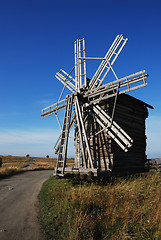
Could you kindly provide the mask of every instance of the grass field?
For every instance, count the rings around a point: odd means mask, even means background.
[[[1,159],[2,157],[2,167],[0,167],[0,178],[1,178],[15,174],[21,172],[30,170],[43,169],[54,169],[54,168],[56,165],[56,158],[46,158],[32,157],[28,157],[10,156],[0,156]],[[31,163],[31,167],[30,165]]]
[[[157,172],[137,175],[126,178],[118,178],[112,179],[104,185],[99,182],[95,183],[81,182],[80,180],[58,179],[53,177],[44,183],[43,187],[39,196],[41,207],[40,219],[47,240],[48,239],[53,239],[57,240],[61,239],[76,240],[96,240],[111,239],[115,240],[126,239],[140,239],[144,240],[157,239],[161,239],[161,173]]]

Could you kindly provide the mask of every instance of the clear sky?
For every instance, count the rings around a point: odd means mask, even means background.
[[[0,90],[0,154],[5,155],[25,155],[28,153],[32,156],[54,156],[53,146],[60,132],[55,115],[41,120],[41,109],[57,101],[63,85],[55,78],[55,73],[62,68],[69,72],[74,65],[73,44],[77,38],[85,38],[86,42],[86,56],[104,57],[104,56],[117,34],[122,34],[129,39],[123,50],[113,66],[119,78],[120,78],[144,69],[149,74],[147,87],[131,92],[131,95],[140,99],[154,106],[154,110],[149,110],[149,117],[146,123],[147,128],[146,130],[148,146],[147,147],[147,153],[148,157],[161,157],[161,1],[139,0],[132,1],[126,0],[115,0],[111,1],[105,0],[83,0],[79,1],[69,0],[0,0]],[[87,72],[88,78],[92,76],[99,64],[97,61],[87,62]],[[70,156],[74,155],[72,147],[70,147]],[[106,82],[111,81],[107,77]]]

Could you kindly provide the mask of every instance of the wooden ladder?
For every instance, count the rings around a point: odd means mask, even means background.
[[[61,170],[61,174],[64,175],[64,171],[66,166],[67,150],[68,140],[69,136],[70,124],[71,115],[73,100],[73,94],[69,95],[68,95],[67,99],[67,103],[66,107],[64,120],[63,127],[61,135],[60,143],[59,148],[57,163],[56,169],[56,173],[58,173],[58,170]]]

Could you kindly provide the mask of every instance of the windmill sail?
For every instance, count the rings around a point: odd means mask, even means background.
[[[118,35],[115,39],[113,43],[108,51],[105,56],[97,70],[90,82],[89,84],[89,88],[92,89],[97,86],[99,87],[102,83],[107,74],[113,65],[115,61],[119,55],[121,51],[126,43],[128,39],[124,39],[124,36],[122,35]]]

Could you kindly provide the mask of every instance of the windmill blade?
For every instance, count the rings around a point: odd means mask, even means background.
[[[124,37],[121,33],[121,35],[117,35],[117,36],[105,56],[97,70],[90,82],[89,84],[89,88],[92,89],[97,86],[99,87],[102,83],[107,74],[112,67],[112,66],[119,55],[121,51],[126,43],[128,39],[124,39]]]
[[[86,67],[85,50],[85,40],[84,38],[82,39],[76,39],[78,40],[74,42],[74,47],[75,63],[75,73],[76,87],[79,91],[82,86],[83,84],[82,78],[83,78],[85,87],[87,86],[86,75]]]
[[[75,96],[75,109],[77,121],[79,132],[79,134],[83,135],[81,137],[81,146],[83,151],[82,152],[84,156],[85,159],[85,150],[83,144],[83,140],[85,143],[88,155],[89,162],[91,166],[91,168],[95,168],[93,167],[93,163],[91,153],[89,146],[89,145],[86,133],[84,124],[81,111],[80,109],[79,100],[78,102],[78,98],[79,97]]]
[[[115,96],[118,94],[119,95],[137,89],[147,86],[146,79],[148,76],[149,75],[145,73],[145,70],[143,70],[125,77],[109,83],[104,85],[99,88],[94,89],[90,91],[86,92],[85,97],[87,97],[90,104],[99,102],[105,100],[106,100]],[[117,89],[119,89],[118,93],[117,90]]]
[[[112,137],[119,146],[126,152],[128,151],[128,147],[129,149],[132,145],[133,141],[131,137],[115,122],[113,121],[112,120],[108,114],[98,105],[93,105],[93,107],[92,109],[94,114],[93,115],[98,123],[99,123],[102,128],[106,130],[108,134]]]
[[[57,73],[56,73],[55,77],[69,89],[72,93],[77,92],[77,88],[72,82],[72,80],[75,84],[76,83],[75,79],[70,76],[70,74],[68,74],[63,70],[62,69]]]
[[[51,105],[43,109],[42,108],[42,112],[41,117],[44,118],[56,113],[64,109],[65,109],[66,105],[66,99],[62,99],[64,100],[58,101],[58,102]]]

